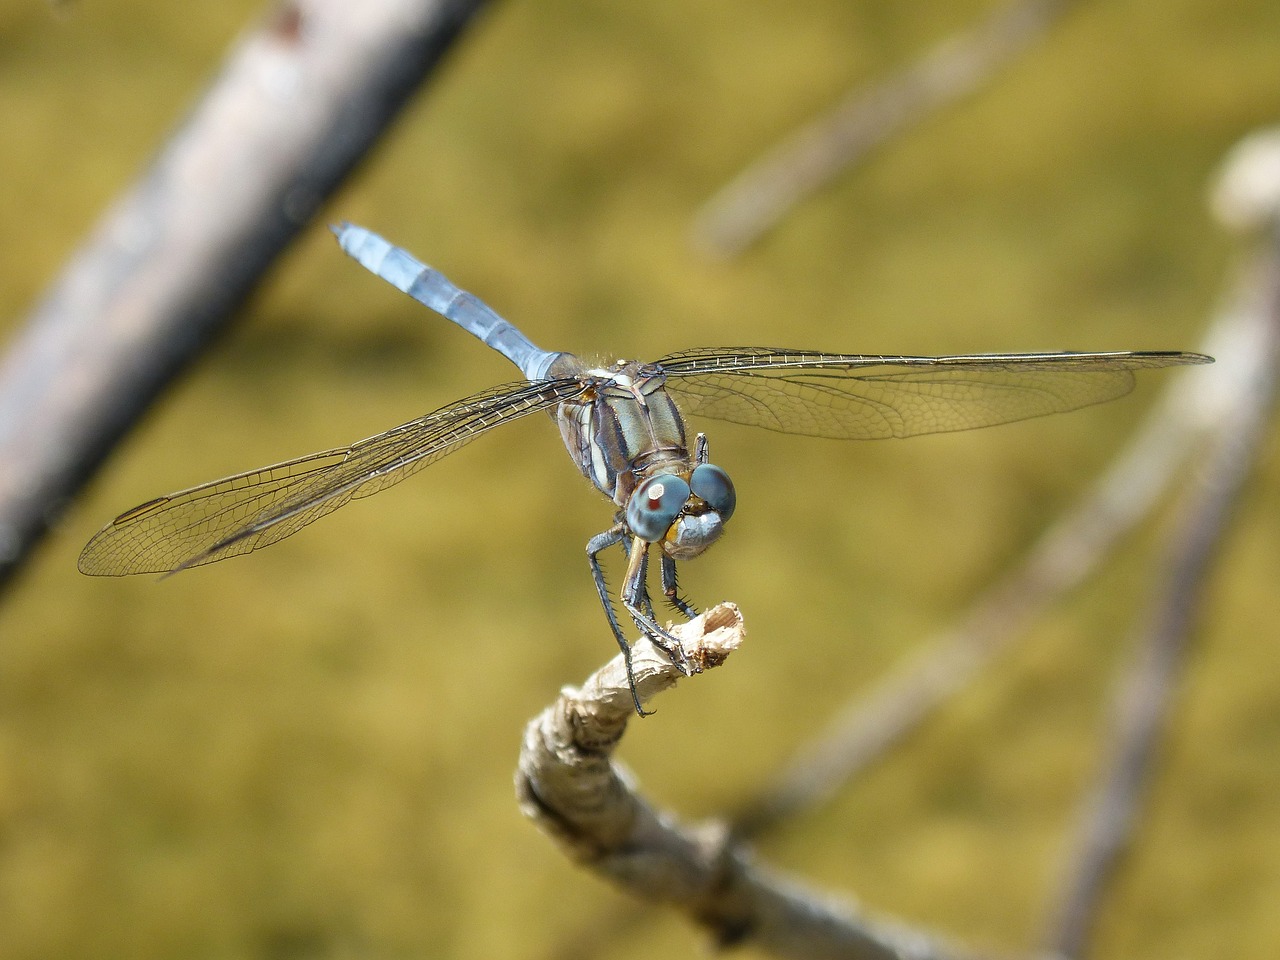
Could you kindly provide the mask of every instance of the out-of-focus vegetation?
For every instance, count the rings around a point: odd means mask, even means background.
[[[516,426],[266,552],[165,580],[91,581],[75,572],[77,550],[106,518],[157,493],[371,434],[512,375],[499,358],[347,261],[318,222],[232,329],[115,455],[0,607],[0,954],[8,958],[539,957],[618,897],[569,865],[518,817],[509,781],[524,719],[612,652],[582,551],[611,510],[574,472],[546,420]],[[728,266],[691,255],[685,235],[695,207],[756,151],[861,80],[878,78],[991,6],[976,2],[552,3],[498,4],[473,26],[438,77],[325,216],[361,221],[431,261],[553,348],[652,357],[685,345],[758,342],[868,352],[1194,347],[1234,255],[1204,210],[1204,189],[1223,152],[1243,134],[1280,116],[1280,6],[1272,0],[1151,0],[1083,6],[984,93],[905,137],[801,210],[755,252]],[[733,472],[742,505],[725,544],[685,570],[683,584],[697,602],[741,601],[751,640],[736,662],[664,699],[655,718],[633,726],[625,755],[658,799],[693,814],[710,813],[756,785],[837,703],[896,663],[1022,550],[1120,444],[1154,394],[1157,378],[1115,406],[973,434],[882,444],[833,444],[710,425],[714,458]],[[883,910],[978,944],[1013,949],[1034,943],[1079,794],[1098,762],[1108,697],[1161,533],[1151,526],[1013,656],[832,806],[765,845],[770,859]],[[1222,555],[1147,812],[1100,925],[1098,958],[1273,958],[1280,947],[1280,683],[1274,675],[1280,519],[1274,442]],[[0,3],[0,331],[8,334],[110,200],[155,152],[259,3]],[[682,923],[655,911],[639,929],[599,945],[599,957],[692,956],[700,947]]]

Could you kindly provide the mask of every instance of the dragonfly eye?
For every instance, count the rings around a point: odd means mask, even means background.
[[[670,474],[660,474],[647,479],[637,486],[629,498],[626,509],[627,525],[635,535],[648,542],[658,542],[663,538],[683,508],[690,495],[690,486],[681,477]]]
[[[693,470],[690,480],[691,492],[707,503],[725,522],[731,517],[736,507],[736,492],[732,482],[725,470],[710,464],[701,464]]]

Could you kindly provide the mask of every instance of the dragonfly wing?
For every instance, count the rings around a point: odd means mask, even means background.
[[[85,574],[115,576],[142,573],[166,573],[239,555],[284,539],[351,500],[377,493],[458,449],[494,427],[550,407],[582,391],[583,385],[573,378],[507,384],[467,398],[356,444],[315,454],[219,480],[149,501],[117,517],[90,540],[80,555],[79,568]]]
[[[1212,362],[1201,354],[1164,352],[1002,354],[943,357],[844,355],[771,348],[708,348],[673,354],[656,363],[667,375],[667,386],[688,413],[795,434],[842,439],[896,438],[972,429],[1073,410],[1120,397],[1132,390],[1136,370]]]

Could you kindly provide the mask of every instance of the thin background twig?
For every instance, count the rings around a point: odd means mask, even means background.
[[[707,201],[692,223],[693,247],[715,258],[732,258],[747,249],[781,221],[796,206],[882,144],[941,109],[970,94],[1030,46],[1071,6],[1072,0],[1014,0],[965,33],[948,38],[910,66],[870,89],[860,85],[830,112],[799,128],[745,169]]]

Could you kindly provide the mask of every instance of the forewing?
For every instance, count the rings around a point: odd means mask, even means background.
[[[79,569],[85,574],[114,576],[141,573],[165,573],[246,553],[279,541],[352,500],[379,492],[455,451],[492,428],[548,408],[584,389],[574,378],[500,385],[348,447],[330,450],[219,480],[149,501],[117,517],[90,540],[79,558]]]
[[[1132,390],[1135,370],[1211,362],[1211,358],[1189,353],[1147,352],[1011,354],[933,357],[842,355],[773,348],[705,348],[671,355],[656,363],[667,375],[667,386],[688,414],[767,428],[779,432],[840,439],[896,438],[972,429],[1073,410],[1120,397]]]

